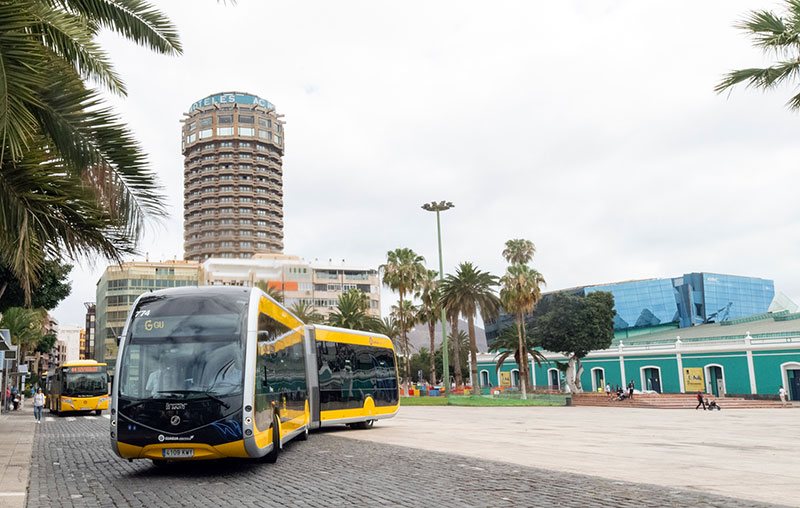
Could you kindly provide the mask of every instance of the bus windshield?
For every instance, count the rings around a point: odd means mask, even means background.
[[[92,373],[64,373],[65,381],[63,395],[77,397],[93,397],[108,394],[108,383],[107,374],[103,372],[96,372]]]
[[[243,333],[247,295],[243,293],[155,296],[142,299],[133,314],[122,360],[120,379],[120,396],[138,399],[162,399],[212,397],[241,393],[243,384]]]

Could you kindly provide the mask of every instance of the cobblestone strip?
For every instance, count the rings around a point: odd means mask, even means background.
[[[606,480],[594,477],[556,472],[415,449],[342,438],[335,432],[313,433],[308,441],[289,444],[275,465],[247,461],[233,460],[173,464],[163,468],[156,468],[148,461],[127,462],[116,457],[109,448],[107,419],[77,418],[74,422],[59,418],[41,425],[36,435],[27,504],[28,508],[51,507],[152,507],[287,506],[308,507],[331,506],[474,507],[525,507],[529,506],[604,507],[745,507],[768,506],[748,501],[662,487]]]

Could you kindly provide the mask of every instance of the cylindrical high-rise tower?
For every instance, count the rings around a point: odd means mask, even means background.
[[[182,149],[184,157],[184,259],[202,261],[210,257],[233,258],[248,258],[258,251],[283,251],[282,157],[284,153],[283,122],[271,103],[254,95],[237,92],[227,92],[212,95],[194,103],[183,121],[182,136]]]

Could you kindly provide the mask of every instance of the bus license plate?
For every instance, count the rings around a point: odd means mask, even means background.
[[[194,453],[194,449],[184,448],[176,448],[174,449],[163,449],[163,456],[166,458],[189,458],[193,457]]]

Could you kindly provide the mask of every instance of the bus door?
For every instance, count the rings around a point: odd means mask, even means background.
[[[315,327],[306,325],[305,330],[306,368],[307,379],[309,391],[309,403],[310,407],[312,428],[317,428],[320,421],[320,397],[317,353],[316,334]]]

